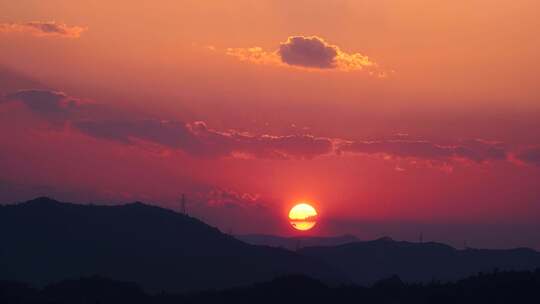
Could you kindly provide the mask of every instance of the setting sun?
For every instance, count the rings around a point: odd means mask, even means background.
[[[316,209],[308,203],[303,202],[296,205],[291,209],[288,216],[291,224],[294,228],[298,230],[305,231],[312,229],[316,224],[318,215]]]

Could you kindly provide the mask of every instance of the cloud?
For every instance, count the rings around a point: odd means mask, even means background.
[[[269,208],[278,200],[268,197],[264,197],[257,193],[250,193],[222,187],[209,186],[201,191],[192,193],[188,197],[188,212],[195,215],[199,218],[203,217],[205,222],[218,227],[231,234],[236,231],[244,231],[248,230],[252,227],[260,226],[260,222],[264,222],[264,226],[260,232],[279,228],[283,223],[279,221],[280,215],[274,208]]]
[[[107,140],[129,145],[137,145],[147,143],[170,150],[180,150],[192,156],[204,158],[221,158],[225,157],[271,159],[311,159],[324,156],[347,154],[356,154],[380,156],[384,159],[397,160],[404,159],[408,160],[446,163],[465,160],[480,163],[499,160],[507,160],[509,152],[504,144],[480,139],[463,140],[453,144],[440,144],[424,140],[411,139],[407,134],[401,134],[390,139],[367,141],[354,141],[338,138],[320,137],[308,134],[273,135],[269,134],[254,134],[232,130],[222,131],[209,128],[205,122],[197,121],[189,123],[171,120],[144,119],[114,110],[109,107],[83,102],[62,92],[43,90],[23,90],[6,96],[6,101],[11,102],[20,102],[27,106],[31,111],[52,122],[58,122],[93,138]],[[528,163],[538,163],[538,148],[521,152],[518,157]]]
[[[229,48],[226,53],[241,60],[259,64],[272,64],[292,66],[313,69],[341,70],[342,71],[367,70],[372,74],[376,74],[381,77],[385,73],[378,69],[378,65],[367,56],[357,53],[348,53],[341,50],[338,46],[329,44],[322,38],[315,36],[291,36],[286,41],[281,43],[278,50],[274,51],[266,51],[260,47],[242,48]]]
[[[491,160],[508,160],[508,154],[507,148],[504,143],[491,141],[488,141],[481,139],[462,140],[456,147],[456,157],[461,158],[472,160],[477,162],[481,162]]]
[[[205,123],[200,121],[191,123],[187,123],[176,121],[136,120],[134,121],[86,121],[74,122],[73,126],[82,132],[93,137],[111,140],[126,144],[136,144],[138,140],[146,141],[169,148],[180,149],[193,156],[213,158],[222,157],[281,159],[309,159],[331,153],[333,148],[331,140],[324,138],[319,138],[308,135],[290,135],[286,136],[254,135],[233,131],[221,132],[207,128]]]
[[[350,54],[342,51],[339,47],[328,43],[323,39],[316,36],[305,37],[303,36],[294,36],[288,38],[286,42],[280,44],[278,53],[282,61],[287,64],[291,65],[311,68],[332,69],[337,68],[343,70],[358,70],[376,65],[368,57],[357,53]]]
[[[319,68],[323,69],[336,67],[336,60],[339,50],[336,46],[332,46],[328,44],[322,39],[315,36],[309,37],[295,36],[293,37],[289,37],[287,41],[281,44],[278,53],[282,61],[287,64],[305,67]]]
[[[58,23],[54,21],[43,22],[41,21],[29,21],[31,22],[19,23],[0,23],[0,32],[8,33],[15,32],[25,32],[30,33],[36,36],[54,36],[68,38],[79,38],[82,33],[88,29],[83,27],[77,26],[69,26],[63,23]]]
[[[515,156],[518,160],[524,163],[533,165],[540,166],[540,146],[533,146],[535,147],[530,147],[522,150],[518,152]]]
[[[15,93],[7,94],[4,99],[4,102],[20,102],[22,103],[33,112],[51,120],[55,120],[57,122],[69,119],[74,116],[76,111],[80,110],[81,103],[79,100],[71,97],[62,92],[46,90],[20,90]]]
[[[250,48],[229,48],[226,50],[226,54],[237,58],[242,61],[245,61],[257,64],[272,64],[279,65],[282,63],[280,57],[274,52],[268,52],[264,51],[261,47],[254,47]]]
[[[494,142],[490,142],[478,139],[463,141],[455,145],[443,145],[421,140],[413,140],[402,139],[398,140],[365,141],[347,142],[340,145],[338,149],[341,152],[376,155],[381,155],[387,158],[410,158],[426,160],[441,160],[462,159],[477,162],[482,162],[490,160],[505,160],[507,157],[507,152],[503,144]]]
[[[194,156],[211,158],[222,157],[284,159],[309,159],[319,156],[332,153],[333,145],[330,139],[305,135],[288,135],[278,136],[264,134],[260,135],[238,132],[233,130],[222,132],[208,128],[205,122],[199,121],[188,123],[177,121],[168,121],[152,119],[143,119],[120,113],[115,115],[115,110],[100,105],[83,102],[62,92],[43,90],[23,90],[7,95],[4,102],[19,102],[23,104],[31,111],[52,122],[61,124],[68,123],[75,129],[91,137],[109,140],[127,144],[134,145],[141,141],[159,145],[166,148],[182,150]],[[105,114],[111,117],[104,119]]]
[[[33,111],[41,113],[53,113],[64,112],[71,106],[70,102],[65,102],[68,100],[68,96],[65,93],[47,90],[20,90],[18,92],[6,95],[6,100],[11,101],[20,101]]]
[[[260,194],[255,194],[239,192],[229,189],[215,188],[206,193],[199,193],[197,198],[205,201],[208,206],[215,207],[240,208],[261,207],[265,207],[265,204],[262,200]]]
[[[137,116],[135,113],[127,112],[123,109],[118,109],[108,105],[96,103],[92,101],[71,96],[63,92],[45,89],[30,89],[28,90],[20,90],[13,93],[6,94],[0,99],[0,103],[17,102],[22,104],[33,113],[43,118],[59,124],[69,123],[86,119],[93,119],[97,117],[101,119],[109,119],[113,120],[126,119],[130,120]]]

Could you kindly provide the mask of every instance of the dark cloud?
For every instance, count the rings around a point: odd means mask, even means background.
[[[175,121],[139,120],[141,121],[88,121],[74,122],[73,126],[90,136],[116,141],[127,144],[134,144],[136,140],[148,141],[165,147],[182,150],[192,155],[200,157],[250,157],[280,159],[294,158],[299,159],[307,159],[326,154],[332,153],[332,142],[325,138],[318,138],[308,135],[273,136],[267,135],[256,136],[232,131],[226,132],[220,132],[208,128],[204,122],[186,123]]]
[[[61,92],[42,90],[26,90],[7,95],[7,101],[18,101],[24,104],[32,111],[54,122],[68,123],[72,128],[92,137],[132,145],[146,142],[167,148],[181,150],[193,156],[207,158],[233,157],[238,158],[283,159],[310,159],[321,156],[340,154],[344,152],[358,154],[381,155],[386,158],[399,158],[432,161],[468,160],[480,163],[492,160],[506,160],[508,152],[504,144],[477,139],[461,141],[456,144],[444,145],[422,140],[412,140],[406,135],[401,135],[397,138],[371,141],[348,141],[337,138],[318,137],[307,134],[281,135],[253,134],[234,131],[220,131],[209,128],[205,122],[199,121],[188,123],[177,121],[168,121],[152,119],[139,119],[133,115],[109,114],[116,112],[107,107],[84,103]],[[519,158],[528,163],[538,162],[538,149],[520,153]]]
[[[76,26],[68,26],[63,23],[58,23],[54,21],[42,22],[44,21],[29,21],[31,22],[19,23],[0,23],[0,32],[6,32],[4,33],[15,32],[28,32],[33,34],[37,36],[56,36],[68,38],[77,38],[87,29],[82,27]]]
[[[44,89],[31,89],[29,90],[20,90],[13,93],[6,94],[0,99],[0,103],[4,102],[18,102],[23,104],[32,112],[46,119],[59,123],[63,123],[95,118],[117,120],[122,119],[131,120],[137,117],[136,113],[126,111],[122,109],[117,109],[111,106],[100,104],[70,96],[62,92]]]
[[[287,135],[283,136],[263,135],[255,135],[233,131],[221,132],[208,128],[204,122],[185,123],[178,121],[163,121],[152,119],[140,119],[126,115],[111,115],[116,117],[106,120],[96,118],[102,117],[113,110],[106,111],[99,105],[84,103],[61,92],[42,90],[25,90],[6,95],[6,100],[10,102],[20,102],[27,106],[31,111],[55,123],[69,122],[71,126],[85,134],[93,137],[110,140],[126,144],[135,144],[139,141],[145,141],[173,149],[180,149],[189,154],[200,157],[250,157],[274,159],[308,159],[318,156],[331,153],[333,148],[331,140],[326,138],[320,138],[309,135]]]
[[[69,102],[64,102],[69,98],[65,93],[46,90],[22,90],[15,93],[6,95],[6,100],[16,101],[20,101],[33,111],[40,113],[53,113],[64,112],[68,110],[69,106]]]
[[[492,142],[479,139],[469,140],[461,141],[459,145],[456,146],[456,157],[469,159],[474,161],[479,162],[490,160],[505,160],[508,158],[508,154],[507,147],[503,143],[497,142]]]
[[[470,140],[462,142],[457,145],[440,145],[428,141],[414,140],[386,140],[382,141],[361,141],[344,143],[339,146],[339,151],[346,152],[366,154],[379,154],[399,158],[413,158],[429,160],[460,159],[465,159],[477,162],[492,160],[502,160],[506,159],[507,153],[503,145],[499,143],[492,143],[481,140]]]
[[[334,69],[344,71],[351,71],[368,69],[369,73],[378,77],[387,77],[387,72],[382,70],[368,57],[359,53],[348,53],[343,51],[337,46],[329,44],[322,38],[315,36],[292,36],[282,43],[277,51],[267,51],[260,47],[240,48],[228,48],[226,53],[241,60],[259,64],[285,65],[316,69]]]
[[[160,145],[169,148],[182,150],[190,154],[202,157],[213,157],[224,156],[230,154],[231,148],[226,141],[220,143],[218,138],[213,141],[206,140],[198,136],[192,125],[186,124],[182,122],[174,121],[142,120],[134,120],[132,121],[83,121],[73,122],[73,126],[85,134],[92,137],[115,141],[125,144],[137,144],[137,141],[145,141]]]
[[[329,45],[323,40],[315,36],[309,37],[295,36],[289,38],[286,42],[281,44],[278,53],[280,56],[282,61],[290,65],[294,65],[306,67],[323,68],[333,68],[337,65],[335,60],[338,54],[338,49],[334,46]]]
[[[140,121],[86,121],[74,122],[73,125],[82,132],[93,137],[116,141],[127,144],[133,144],[135,139],[140,139],[153,142],[165,146],[173,148],[180,148],[185,141],[181,139],[187,138],[190,133],[184,123],[152,120],[142,120]]]
[[[344,152],[363,154],[383,155],[395,158],[411,158],[425,160],[449,160],[462,159],[478,162],[483,162],[493,160],[504,160],[508,157],[504,144],[477,140],[467,140],[455,145],[440,145],[428,141],[408,140],[360,141],[354,142],[308,135],[286,135],[282,136],[262,135],[253,135],[232,131],[222,132],[209,129],[204,122],[185,123],[174,121],[140,120],[127,122],[109,121],[95,121],[75,122],[73,125],[87,135],[116,141],[127,144],[135,144],[137,140],[147,141],[170,148],[182,150],[192,155],[200,157],[237,157],[275,159],[311,159],[319,156],[337,154]]]
[[[540,146],[535,146],[537,147],[532,147],[525,149],[521,151],[516,154],[517,159],[525,163],[540,166]]]
[[[81,104],[79,100],[70,97],[64,93],[60,92],[45,90],[22,90],[15,93],[7,94],[4,99],[4,102],[21,102],[33,112],[57,123],[63,122],[74,117],[77,112],[79,112]]]

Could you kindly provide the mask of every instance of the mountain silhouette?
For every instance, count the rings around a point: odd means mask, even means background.
[[[286,237],[262,234],[249,234],[245,235],[236,235],[235,237],[240,240],[250,244],[285,248],[291,250],[296,250],[303,247],[326,246],[334,246],[359,241],[359,239],[351,235],[346,235],[327,237]]]
[[[40,286],[67,279],[98,275],[117,280],[137,283],[146,290],[177,292],[237,286],[268,280],[281,275],[292,274],[302,274],[328,281],[341,281],[342,277],[325,264],[283,249],[250,245],[240,241],[194,218],[165,209],[138,203],[116,206],[79,205],[59,202],[45,197],[18,204],[0,207],[0,279],[26,282]]]
[[[531,270],[540,267],[540,253],[528,248],[507,249],[503,250],[477,249],[458,250],[450,246],[434,242],[418,243],[395,241],[389,238],[384,238],[376,240],[356,242],[330,247],[308,247],[298,250],[301,254],[322,260],[347,274],[349,278],[357,284],[368,285],[382,279],[396,275],[407,282],[427,282],[433,280],[455,280],[481,272],[490,272],[496,269],[503,270]]]

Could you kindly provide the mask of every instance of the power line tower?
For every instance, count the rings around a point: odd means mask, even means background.
[[[182,194],[181,199],[181,209],[183,214],[186,215],[187,215],[186,207],[186,203],[185,194]]]

